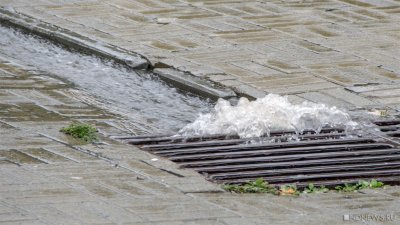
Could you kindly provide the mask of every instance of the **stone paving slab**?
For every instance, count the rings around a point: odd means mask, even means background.
[[[83,93],[73,89],[66,83],[27,66],[17,64],[0,55],[0,224],[133,224],[137,225],[210,224],[220,225],[261,224],[398,224],[400,220],[399,206],[400,188],[396,187],[347,194],[335,193],[282,197],[260,194],[234,194],[223,192],[219,186],[206,181],[194,171],[180,169],[174,164],[166,160],[151,161],[155,156],[135,148],[111,140],[106,137],[113,134],[126,135],[137,130],[121,117],[72,97]],[[115,44],[130,50],[148,54],[154,65],[163,64],[205,79],[210,79],[252,96],[261,96],[266,91],[292,94],[288,97],[293,101],[308,99],[342,105],[346,107],[378,107],[380,103],[398,110],[398,71],[395,63],[398,58],[396,42],[399,8],[395,0],[289,1],[202,1],[146,0],[132,1],[124,0],[104,1],[2,0],[0,4],[11,6],[18,11],[96,39]],[[88,121],[99,127],[101,139],[107,145],[82,145],[60,133],[59,129],[72,121]],[[343,221],[343,215],[356,215],[361,214],[395,215],[395,221],[379,222]],[[347,33],[354,28],[354,37]]]

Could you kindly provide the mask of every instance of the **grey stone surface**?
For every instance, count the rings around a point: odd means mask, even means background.
[[[2,56],[0,66],[8,75],[0,78],[0,163],[0,224],[67,224],[136,224],[157,224],[161,225],[176,224],[210,224],[214,225],[267,224],[343,224],[343,215],[368,213],[373,214],[393,214],[400,218],[398,209],[400,192],[398,187],[368,191],[364,193],[341,194],[335,193],[304,195],[297,197],[279,197],[267,194],[233,194],[222,191],[221,187],[205,180],[202,176],[191,170],[181,170],[173,163],[162,159],[151,161],[155,156],[133,147],[109,139],[108,134],[128,135],[130,131],[117,125],[122,121],[105,111],[62,94],[74,91],[71,87],[64,85],[54,85],[58,80],[46,81],[46,86],[39,82],[23,82],[35,76],[35,70],[24,70],[23,66],[15,64]],[[61,127],[76,119],[77,112],[82,119],[90,115],[90,123],[101,124],[101,140],[108,145],[81,145],[58,131]],[[288,99],[299,102],[305,99],[292,94]],[[63,106],[73,106],[68,114]],[[4,80],[11,80],[16,85],[10,86]],[[386,224],[397,224],[398,220],[385,223]],[[46,75],[42,75],[42,80],[46,80]],[[19,106],[17,112],[14,106]]]
[[[233,194],[221,191],[219,186],[206,181],[194,171],[178,169],[173,163],[164,160],[152,161],[153,156],[130,146],[115,142],[106,137],[110,134],[126,135],[130,133],[129,128],[118,125],[126,122],[110,113],[75,99],[71,93],[84,94],[53,78],[49,78],[23,66],[14,64],[4,57],[0,57],[0,224],[147,224],[208,224],[224,225],[258,224],[379,224],[375,222],[343,221],[343,214],[394,214],[396,219],[381,224],[398,224],[400,220],[399,207],[400,188],[394,187],[349,194],[335,193],[304,195],[297,197],[281,197],[265,194]],[[304,98],[351,108],[376,103],[399,110],[398,30],[399,22],[399,2],[394,0],[288,1],[183,1],[142,0],[138,1],[118,0],[111,1],[1,0],[0,5],[12,11],[19,12],[90,38],[143,54],[155,65],[159,63],[233,88],[238,87],[255,97],[264,92],[288,94],[291,101],[301,102]],[[109,145],[79,145],[58,131],[61,127],[76,119],[101,124],[101,139]]]

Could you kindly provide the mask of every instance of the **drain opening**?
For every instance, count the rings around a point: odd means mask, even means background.
[[[183,137],[163,135],[128,137],[115,138],[138,147],[144,150],[177,163],[182,168],[192,169],[205,176],[207,180],[224,184],[241,184],[261,178],[273,185],[295,184],[299,187],[303,187],[311,183],[318,185],[333,186],[349,183],[355,183],[362,179],[376,179],[388,183],[400,183],[400,147],[397,143],[373,134],[346,134],[343,129],[325,128],[319,133],[309,131],[297,136],[297,141],[288,141],[288,137],[292,136],[295,132],[289,131],[272,132],[270,137],[265,136],[258,138],[246,138],[242,139],[234,135],[216,135]],[[388,137],[393,138],[393,132],[399,132],[400,121],[376,121],[375,123]]]
[[[388,136],[393,137],[400,138],[400,120],[386,120],[382,121],[375,121],[374,124],[377,125],[379,130],[383,132]]]

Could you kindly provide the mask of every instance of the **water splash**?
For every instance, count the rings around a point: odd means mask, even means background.
[[[287,97],[273,94],[270,94],[262,98],[252,101],[245,98],[241,98],[236,106],[232,106],[227,100],[220,99],[215,106],[213,112],[205,114],[201,114],[194,122],[187,125],[180,130],[178,134],[183,136],[200,135],[225,134],[237,134],[242,138],[259,137],[265,135],[269,135],[270,132],[280,130],[293,130],[297,133],[301,133],[306,130],[312,130],[318,132],[325,126],[338,127],[347,129],[356,127],[357,123],[353,122],[349,114],[339,109],[322,104],[318,104],[306,101],[300,104],[293,104],[289,102]]]

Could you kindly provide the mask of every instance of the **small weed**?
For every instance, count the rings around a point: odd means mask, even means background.
[[[329,189],[322,185],[323,186],[318,187],[311,183],[306,187],[303,191],[303,193],[325,193],[329,191]]]
[[[267,182],[260,178],[258,179],[244,184],[238,185],[224,185],[223,188],[228,191],[238,193],[269,193],[277,195],[288,196],[296,196],[300,195],[300,192],[295,185],[283,185],[278,189],[271,185]],[[376,188],[380,188],[384,186],[384,183],[373,179],[369,181],[361,180],[354,184],[346,184],[334,187],[337,192],[352,192],[368,188],[372,189]],[[324,186],[320,186],[318,187],[311,183],[307,185],[301,193],[325,193],[331,190]]]
[[[372,179],[369,184],[369,188],[373,189],[377,188],[381,188],[385,186],[386,185],[382,182],[378,181],[374,179]]]
[[[80,139],[88,143],[91,142],[95,141],[98,139],[96,133],[97,133],[97,129],[91,125],[90,124],[80,123],[71,123],[69,126],[65,127],[63,127],[60,131],[75,138]]]
[[[261,178],[258,179],[241,185],[224,185],[223,188],[228,191],[238,193],[268,193],[276,195],[283,195],[298,196],[300,193],[294,185],[285,185],[280,187],[279,190],[275,187],[269,184]]]
[[[265,181],[261,178],[257,179],[258,180],[248,182],[248,183],[241,185],[224,185],[223,188],[228,191],[238,193],[268,193],[277,194],[278,190],[274,187],[270,185]]]
[[[280,187],[279,191],[279,195],[283,195],[296,196],[300,195],[300,193],[295,185],[284,185]]]
[[[352,192],[356,191],[360,189],[358,184],[346,184],[348,183],[345,184],[340,186],[336,186],[335,189],[340,192]]]
[[[335,189],[340,192],[352,192],[360,190],[369,188],[372,189],[376,188],[380,188],[384,186],[384,183],[376,180],[374,179],[373,179],[370,181],[360,180],[358,183],[354,184],[345,184],[341,186],[336,186]]]

